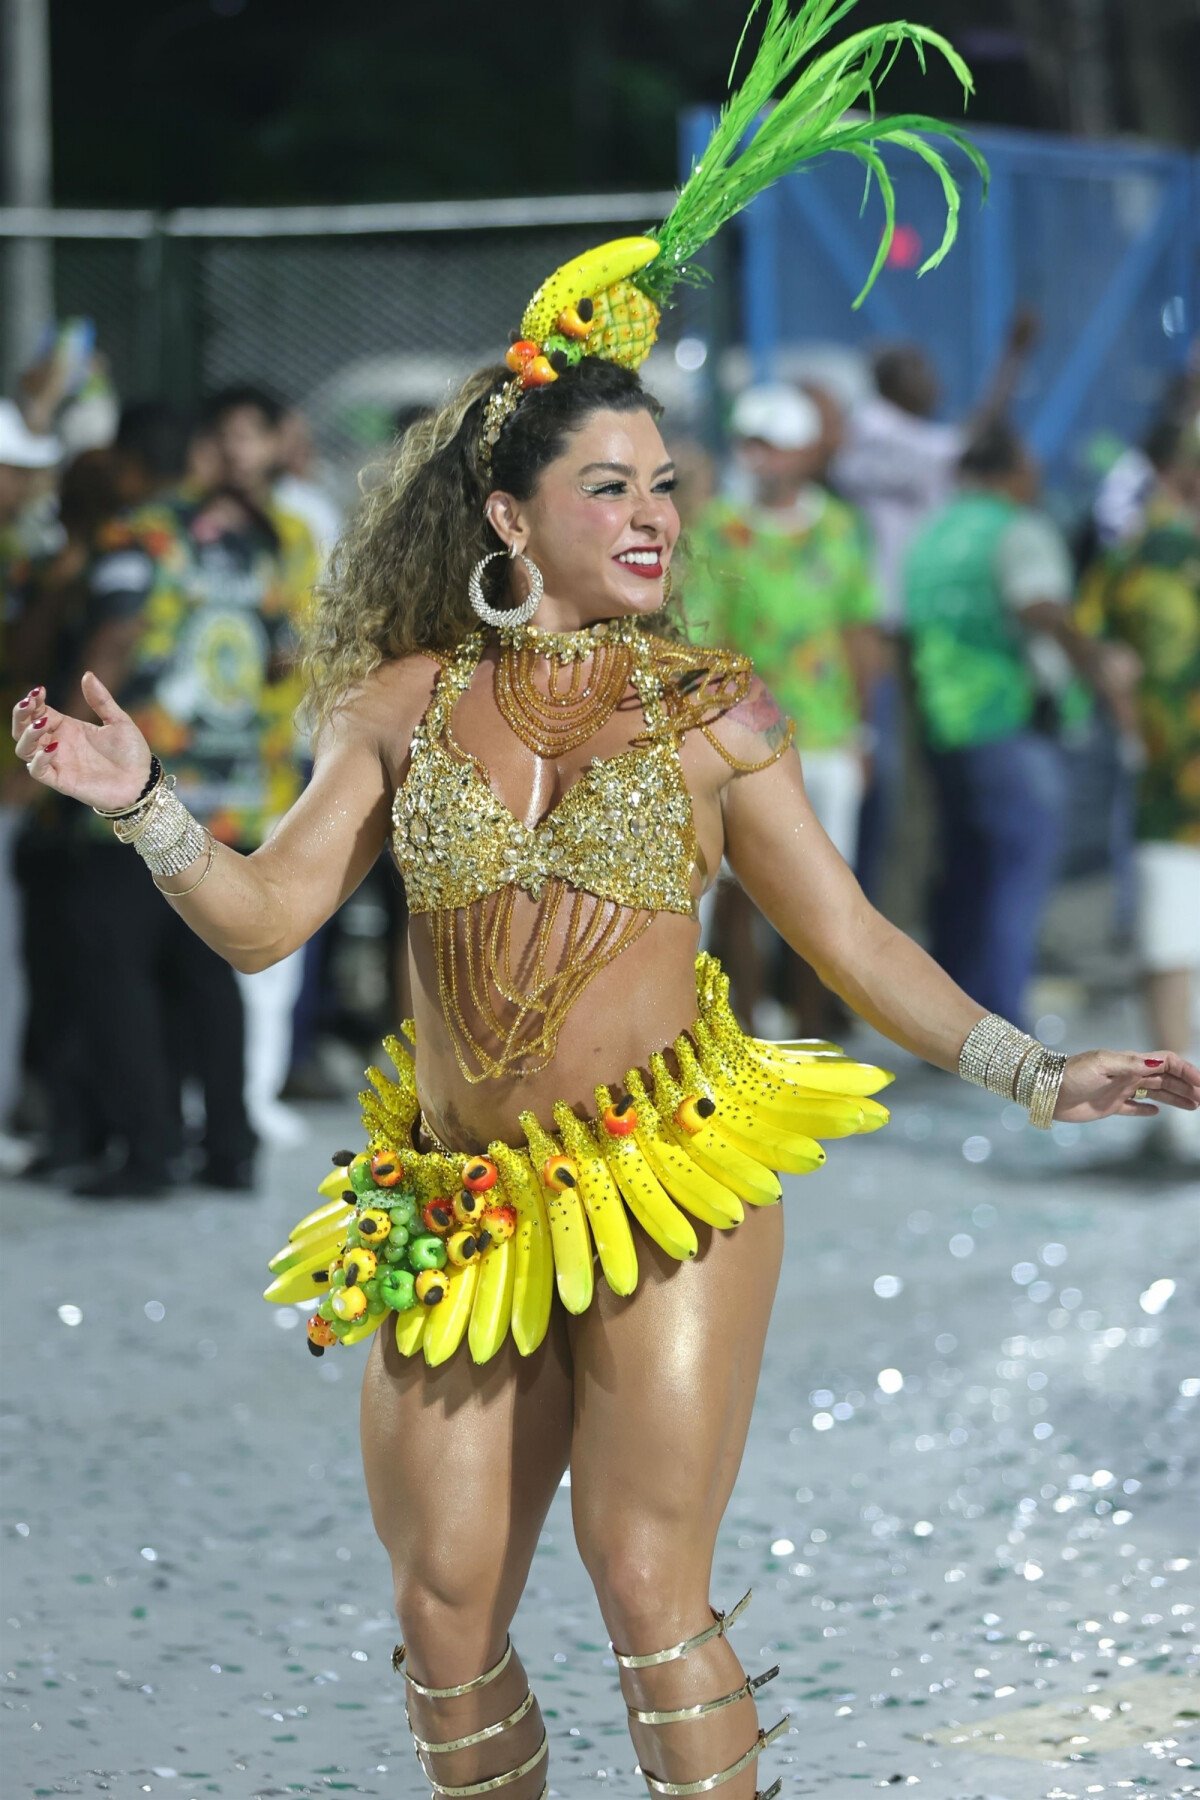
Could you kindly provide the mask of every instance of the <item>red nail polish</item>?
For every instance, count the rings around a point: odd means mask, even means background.
[[[55,751],[58,747],[58,741],[56,740],[40,747],[46,752],[50,752]]]
[[[27,696],[18,703],[18,710],[27,708],[31,703],[31,697]]]
[[[39,730],[44,728],[47,722],[48,715],[45,715],[32,721],[32,729]]]
[[[1156,1059],[1146,1058],[1145,1063],[1147,1067],[1156,1068],[1163,1066],[1164,1059]]]
[[[35,686],[30,690],[29,699],[34,699],[42,694],[44,690],[41,686]]]

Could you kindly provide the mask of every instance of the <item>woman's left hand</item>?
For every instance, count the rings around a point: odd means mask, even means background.
[[[1194,1112],[1200,1105],[1200,1069],[1177,1054],[1165,1051],[1148,1055],[1097,1050],[1074,1055],[1067,1060],[1054,1118],[1061,1121],[1082,1123],[1112,1116],[1154,1116],[1163,1104]]]

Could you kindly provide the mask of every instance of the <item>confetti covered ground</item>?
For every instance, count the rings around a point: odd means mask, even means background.
[[[783,1663],[772,1692],[792,1712],[792,1730],[763,1761],[762,1786],[782,1772],[785,1795],[845,1800],[873,1789],[913,1789],[931,1800],[1061,1800],[1200,1795],[1200,1681],[1196,1681],[1200,1331],[1196,1295],[1197,1181],[1136,1163],[1146,1129],[1136,1122],[1032,1134],[1018,1112],[893,1054],[895,1123],[874,1139],[838,1144],[820,1176],[788,1184],[789,1247],[751,1442],[720,1544],[714,1602],[728,1606],[753,1581],[756,1601],[732,1637],[746,1664]],[[3,1262],[3,1792],[7,1799],[64,1794],[207,1796],[424,1796],[389,1659],[395,1637],[386,1561],[371,1529],[357,1462],[356,1411],[363,1352],[308,1356],[299,1312],[261,1306],[262,1268],[352,1125],[350,1108],[311,1108],[311,1147],[275,1155],[261,1195],[86,1206],[45,1185],[0,1186],[7,1253]],[[612,1663],[559,1495],[515,1630],[551,1728],[554,1796],[639,1795]],[[1105,1041],[1095,1020],[1074,1041]]]

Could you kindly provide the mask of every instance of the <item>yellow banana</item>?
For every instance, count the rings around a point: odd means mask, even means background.
[[[863,1091],[809,1090],[807,1073],[819,1066],[813,1063],[794,1064],[786,1074],[779,1065],[769,1067],[741,1049],[726,1049],[727,1041],[699,1022],[695,1028],[700,1066],[713,1083],[766,1125],[768,1131],[836,1138],[875,1130],[888,1121],[888,1112]],[[869,1066],[843,1063],[843,1067],[861,1070],[865,1086],[886,1086],[887,1072]]]
[[[320,1209],[302,1229],[299,1225],[292,1230],[287,1241],[270,1261],[273,1268],[281,1258],[290,1256],[295,1259],[296,1253],[304,1254],[310,1249],[317,1249],[331,1239],[340,1241],[355,1216],[355,1207],[339,1203],[335,1206]]]
[[[598,1119],[596,1136],[618,1188],[628,1207],[648,1235],[670,1255],[681,1261],[696,1256],[698,1244],[694,1228],[663,1187],[631,1134],[615,1133],[605,1125],[605,1117],[614,1113],[612,1098],[607,1087],[600,1085],[595,1090]]]
[[[654,1172],[672,1199],[698,1219],[716,1229],[727,1229],[742,1222],[745,1215],[741,1201],[726,1184],[703,1169],[680,1144],[668,1136],[662,1121],[651,1101],[639,1071],[634,1069],[627,1074],[626,1086],[633,1099],[639,1122],[634,1137]]]
[[[462,1267],[449,1270],[446,1296],[435,1306],[427,1309],[428,1318],[423,1337],[423,1345],[426,1362],[431,1367],[440,1366],[457,1350],[467,1329],[480,1269],[480,1259],[473,1259]]]
[[[594,1291],[593,1247],[581,1196],[577,1187],[559,1187],[548,1185],[543,1172],[547,1161],[558,1154],[558,1145],[543,1129],[530,1111],[519,1114],[519,1122],[530,1147],[530,1159],[541,1184],[552,1239],[557,1289],[563,1304],[570,1313],[583,1313],[590,1304]]]
[[[317,1185],[317,1191],[325,1201],[339,1201],[345,1193],[351,1192],[351,1178],[339,1162]],[[301,1219],[297,1231],[316,1215],[310,1212],[307,1219]]]
[[[587,251],[561,266],[544,281],[529,302],[521,322],[521,336],[540,344],[553,331],[560,312],[586,298],[593,299],[609,287],[626,279],[648,265],[658,256],[660,247],[655,238],[629,237],[610,241]]]
[[[772,1098],[759,1102],[749,1101],[751,1112],[760,1112],[774,1127],[804,1133],[819,1139],[835,1139],[872,1132],[888,1122],[890,1115],[886,1107],[867,1096],[841,1096],[814,1094],[797,1087],[787,1101]]]
[[[789,1093],[785,1083],[776,1083],[768,1073],[760,1083],[758,1071],[730,1066],[706,1027],[700,1023],[694,1028],[698,1045],[703,1045],[703,1060],[698,1056],[688,1036],[681,1034],[674,1047],[683,1082],[701,1087],[706,1079],[718,1108],[716,1128],[752,1153],[769,1159],[773,1168],[795,1174],[805,1174],[827,1160],[816,1141],[787,1117]],[[769,1108],[783,1096],[785,1118],[774,1118]],[[851,1102],[857,1124],[857,1111],[862,1102]]]
[[[703,956],[697,960],[697,975],[702,1021],[695,1035],[703,1063],[708,1067],[708,1044],[715,1045],[726,1062],[735,1067],[745,1059],[754,1067],[764,1066],[782,1080],[797,1082],[814,1093],[859,1097],[875,1093],[895,1079],[889,1071],[848,1059],[838,1045],[822,1039],[794,1039],[777,1042],[744,1036],[729,1004],[729,979],[714,958]]]
[[[486,1363],[498,1351],[508,1332],[511,1320],[515,1273],[515,1239],[509,1238],[490,1246],[481,1258],[468,1330],[468,1342],[472,1360],[478,1364]]]
[[[337,1254],[336,1250],[324,1248],[309,1252],[296,1266],[276,1275],[263,1294],[264,1300],[277,1304],[292,1304],[314,1298],[322,1298],[329,1290],[329,1272]],[[319,1275],[324,1276],[322,1280],[314,1279]]]
[[[550,1229],[541,1187],[526,1156],[497,1140],[487,1147],[500,1172],[500,1184],[507,1200],[518,1214],[518,1228],[511,1242],[514,1250],[514,1281],[511,1330],[520,1355],[527,1356],[537,1349],[547,1333],[553,1297],[554,1261]]]
[[[869,1096],[888,1086],[895,1079],[894,1074],[876,1066],[834,1057],[796,1057],[775,1055],[773,1046],[761,1051],[756,1040],[746,1040],[747,1058],[753,1065],[763,1067],[785,1080],[796,1082],[808,1091],[843,1096]]]
[[[288,1243],[299,1244],[300,1238],[308,1237],[310,1231],[321,1231],[326,1228],[333,1229],[334,1224],[342,1224],[353,1217],[354,1209],[343,1201],[328,1201],[310,1213],[304,1213],[304,1219],[298,1219],[288,1232]]]
[[[702,1169],[726,1185],[742,1200],[752,1205],[771,1205],[781,1200],[782,1188],[775,1172],[719,1134],[714,1127],[715,1112],[709,1100],[702,1111],[693,1104],[688,1110],[688,1126],[679,1123],[678,1114],[686,1096],[669,1071],[660,1052],[651,1058],[657,1109],[668,1133]]]
[[[333,1261],[343,1248],[345,1237],[345,1227],[340,1225],[332,1231],[317,1231],[283,1247],[273,1255],[267,1265],[273,1274],[283,1274],[324,1255]]]
[[[637,1253],[629,1223],[629,1217],[603,1155],[590,1131],[562,1101],[554,1107],[554,1117],[567,1155],[576,1165],[579,1189],[598,1254],[602,1272],[609,1288],[618,1295],[627,1296],[636,1290],[638,1278]]]
[[[350,1347],[370,1336],[381,1326],[386,1318],[390,1316],[389,1310],[373,1314],[369,1313],[355,1323],[345,1332],[340,1341],[343,1346]]]
[[[405,1356],[412,1356],[418,1353],[422,1347],[423,1334],[431,1309],[419,1304],[395,1315],[395,1341],[400,1353]]]
[[[811,1095],[797,1088],[786,1100],[773,1095],[758,1096],[752,1087],[742,1102],[751,1114],[762,1119],[768,1129],[808,1135],[820,1139],[837,1139],[861,1133],[870,1128],[864,1107],[875,1104],[864,1098]],[[714,1090],[731,1093],[741,1101],[743,1093],[720,1076],[713,1076]]]

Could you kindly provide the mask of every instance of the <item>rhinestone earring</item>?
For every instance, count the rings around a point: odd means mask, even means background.
[[[482,622],[496,629],[519,627],[529,623],[537,609],[544,591],[544,577],[535,562],[512,546],[508,552],[509,558],[518,560],[524,565],[530,586],[529,594],[518,606],[499,610],[491,606],[484,595],[482,581],[483,571],[492,560],[505,554],[502,550],[485,555],[475,566],[469,579],[469,599],[472,609]]]

